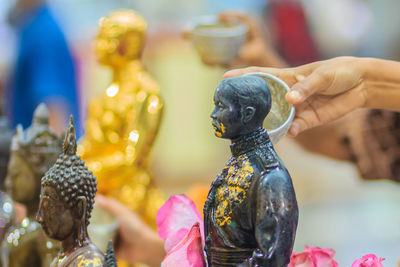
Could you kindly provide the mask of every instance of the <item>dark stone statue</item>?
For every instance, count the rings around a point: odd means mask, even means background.
[[[290,175],[275,151],[270,140],[267,131],[261,126],[271,107],[271,98],[268,86],[264,79],[254,76],[225,78],[217,88],[214,97],[215,108],[211,115],[212,121],[216,136],[221,138],[230,139],[232,156],[225,167],[213,182],[204,208],[206,247],[207,258],[209,266],[258,266],[279,267],[288,266],[294,242],[298,219],[298,207]]]
[[[88,235],[87,228],[91,214],[97,189],[97,183],[96,178],[93,174],[87,167],[84,162],[76,153],[77,145],[73,120],[71,116],[64,142],[63,148],[63,152],[58,158],[55,164],[46,173],[43,177],[41,183],[41,194],[39,208],[36,219],[41,225],[46,234],[51,238],[61,241],[62,246],[57,256],[53,261],[51,266],[69,267],[80,266],[91,266],[93,267],[104,266],[104,255],[91,241]]]
[[[42,230],[39,224],[35,221],[35,217],[39,203],[40,195],[40,182],[43,175],[56,160],[61,150],[61,141],[53,131],[49,127],[49,113],[47,108],[43,103],[35,109],[32,125],[24,131],[20,125],[18,126],[15,134],[12,139],[10,160],[8,165],[7,176],[5,183],[7,191],[13,200],[25,205],[27,209],[27,215],[22,222],[12,226],[5,236],[2,245],[2,258],[3,266],[19,267],[22,266],[48,266],[58,250],[59,243],[49,239]]]

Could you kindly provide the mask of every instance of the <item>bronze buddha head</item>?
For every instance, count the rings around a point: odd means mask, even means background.
[[[217,88],[214,95],[214,101],[215,107],[210,117],[212,118],[212,124],[215,130],[215,136],[222,138],[233,139],[261,128],[264,120],[271,108],[271,95],[267,84],[265,80],[256,76],[235,77],[224,79]]]
[[[106,17],[102,18],[99,23],[99,30],[95,42],[95,47],[98,60],[101,64],[117,67],[124,65],[129,61],[137,59],[140,57],[143,47],[147,25],[144,19],[137,13],[131,10],[119,10],[112,13]]]
[[[40,180],[43,175],[56,160],[57,156],[61,150],[61,141],[53,131],[49,127],[49,112],[47,108],[44,104],[40,104],[35,110],[32,125],[24,131],[21,125],[17,126],[16,132],[12,139],[10,160],[8,166],[7,176],[5,184],[7,190],[10,194],[13,200],[19,202],[28,206],[32,205],[36,208],[39,201],[40,189]]]
[[[94,203],[94,199],[97,189],[97,183],[96,178],[93,174],[87,167],[84,162],[76,153],[76,140],[73,120],[71,116],[63,147],[63,152],[58,158],[55,164],[46,173],[42,178],[40,203],[37,215],[37,220],[41,225],[46,234],[51,238],[58,240],[63,241],[70,237],[77,240],[79,244],[83,244],[87,238],[87,228]]]

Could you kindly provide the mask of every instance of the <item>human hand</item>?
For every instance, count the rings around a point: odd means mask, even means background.
[[[116,200],[112,198],[105,197],[101,195],[96,195],[96,202],[100,207],[114,215],[120,223],[119,235],[119,239],[116,245],[116,257],[129,263],[132,264],[140,262],[152,266],[158,267],[165,256],[164,243],[155,231],[154,231],[141,220],[138,215]]]
[[[254,65],[269,67],[285,67],[286,63],[279,56],[266,36],[266,30],[262,26],[255,18],[245,14],[233,11],[229,11],[218,14],[218,17],[221,22],[228,22],[240,21],[247,25],[248,30],[247,35],[247,41],[242,47],[236,59],[235,59],[230,63],[230,67],[236,67]]]
[[[363,59],[351,57],[339,57],[328,60],[313,63],[294,68],[281,69],[253,67],[229,71],[224,74],[224,78],[241,75],[252,72],[262,72],[269,73],[276,76],[286,82],[291,89],[286,95],[286,100],[290,103],[295,105],[296,109],[296,114],[290,129],[289,133],[294,136],[310,128],[330,122],[350,112],[355,109],[366,106],[367,98],[364,83],[364,76],[365,72]]]

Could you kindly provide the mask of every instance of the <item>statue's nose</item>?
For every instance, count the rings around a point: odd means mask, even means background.
[[[217,113],[216,110],[212,110],[214,111],[210,114],[210,116],[212,119],[216,119],[217,118],[216,113]]]

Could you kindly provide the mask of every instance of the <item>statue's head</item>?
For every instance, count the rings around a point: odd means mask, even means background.
[[[131,10],[122,10],[113,12],[108,16],[99,20],[99,31],[95,41],[96,54],[98,59],[101,64],[108,65],[115,67],[121,66],[131,60],[139,58],[144,44],[145,36],[147,25],[144,19],[137,13]]]
[[[87,167],[84,162],[76,153],[76,138],[73,120],[71,116],[64,142],[63,148],[63,152],[58,158],[55,164],[46,173],[42,178],[39,210],[37,216],[37,221],[41,224],[43,229],[49,237],[62,241],[72,235],[79,240],[87,236],[87,228],[91,214],[97,189],[97,183],[96,178],[93,174]]]
[[[13,200],[28,205],[37,205],[39,199],[41,178],[56,160],[58,155],[61,151],[61,141],[53,131],[49,127],[49,113],[47,108],[44,104],[40,104],[35,110],[32,125],[24,131],[21,125],[17,126],[16,132],[12,139],[10,157],[5,185],[6,188]]]
[[[212,121],[216,136],[222,138],[233,139],[254,131],[261,128],[264,120],[271,108],[271,97],[269,89],[265,80],[256,76],[243,76],[224,79],[217,88],[214,95],[214,101],[215,107],[211,115]]]

